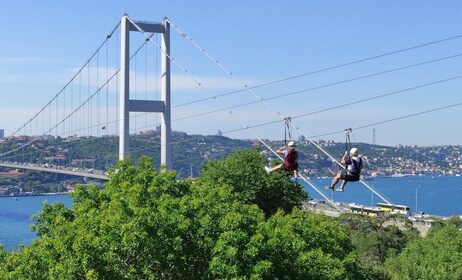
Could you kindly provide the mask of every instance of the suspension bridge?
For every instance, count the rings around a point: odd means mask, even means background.
[[[122,160],[130,156],[130,134],[149,129],[159,130],[160,140],[160,164],[172,170],[172,122],[188,118],[208,116],[217,113],[228,115],[240,128],[225,130],[225,134],[245,130],[264,147],[273,154],[283,160],[256,130],[260,127],[284,122],[289,118],[296,121],[314,114],[331,111],[353,105],[382,99],[461,79],[462,75],[440,78],[397,90],[348,101],[344,104],[329,106],[319,110],[291,115],[281,113],[271,101],[382,76],[388,74],[459,58],[462,54],[447,55],[389,69],[283,93],[269,98],[264,98],[256,92],[260,88],[363,63],[462,38],[462,35],[431,42],[353,61],[282,79],[251,86],[241,80],[167,18],[159,23],[133,20],[126,14],[109,33],[97,49],[75,73],[69,81],[33,116],[6,139],[22,139],[19,145],[6,148],[0,153],[0,166],[10,168],[25,169],[107,180],[107,167],[114,164],[115,159]],[[202,55],[229,80],[238,85],[239,89],[222,93],[213,92],[207,88],[207,83],[201,80],[171,55],[171,29]],[[63,139],[70,147],[50,152],[48,158],[62,157],[72,149],[71,144],[81,139],[119,137],[117,157],[103,158],[81,159],[75,162],[67,162],[63,159],[63,164],[45,165],[48,159],[37,156],[37,150],[41,149],[41,140]],[[205,98],[195,99],[179,104],[171,105],[171,67],[175,69],[201,92],[205,94]],[[242,118],[237,112],[239,108],[251,106],[257,104],[274,116],[271,121],[249,124],[249,117]],[[462,103],[454,103],[354,127],[353,131],[447,109],[462,105]],[[216,105],[218,109],[190,114],[172,120],[171,111],[189,105],[194,105],[200,102],[210,102]],[[290,122],[290,128],[296,132],[328,157],[335,164],[342,166],[327,150],[312,139],[333,134],[344,133],[343,130],[312,136],[305,133],[301,128]],[[326,189],[317,187],[305,174],[300,174],[301,179],[328,202],[341,211],[328,197]],[[253,100],[231,105],[225,102],[227,97],[236,94],[248,94]],[[106,163],[106,169],[97,169],[90,167],[78,168],[79,164],[98,161]],[[386,203],[392,203],[361,179],[362,184]],[[155,64],[151,70],[149,62]],[[155,52],[153,57],[149,51]],[[20,154],[21,160],[17,159]]]

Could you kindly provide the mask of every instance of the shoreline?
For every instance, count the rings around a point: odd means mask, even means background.
[[[71,193],[72,192],[55,192],[51,193],[47,193],[29,194],[30,193],[25,194],[11,195],[12,194],[6,195],[0,195],[0,198],[3,197],[19,198],[20,197],[29,197],[46,196],[50,196],[63,195],[67,195]]]

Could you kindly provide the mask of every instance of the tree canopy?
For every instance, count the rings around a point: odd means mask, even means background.
[[[102,191],[95,186],[77,188],[73,196],[74,200],[70,210],[62,204],[45,205],[38,215],[34,228],[38,235],[37,239],[30,245],[13,252],[1,253],[0,279],[247,279],[361,279],[362,272],[356,261],[356,257],[347,228],[327,217],[302,211],[293,205],[293,210],[286,212],[280,206],[267,217],[258,204],[258,189],[251,190],[251,195],[245,192],[237,192],[238,186],[227,180],[225,174],[215,181],[211,180],[212,167],[207,168],[208,175],[198,180],[177,180],[174,172],[154,169],[150,158],[142,158],[136,167],[128,160],[119,163],[117,169],[111,173],[111,179]],[[261,171],[249,176],[247,182],[268,188],[269,182],[283,180],[276,175],[274,179]],[[238,165],[245,170],[249,166],[242,162]],[[247,151],[236,156],[248,156]],[[284,203],[283,199],[272,204]],[[291,188],[297,187],[291,182]],[[216,163],[221,168],[222,163]]]
[[[246,203],[255,203],[264,211],[267,216],[271,216],[279,209],[289,212],[296,207],[300,208],[303,202],[307,200],[309,196],[303,189],[302,185],[287,179],[287,175],[284,171],[274,172],[268,177],[263,167],[267,160],[259,154],[259,150],[240,150],[223,159],[209,162],[204,167],[201,173],[201,180],[214,184],[218,183],[223,183],[230,187],[237,200]]]
[[[110,180],[102,191],[95,185],[77,186],[70,209],[61,204],[44,204],[32,228],[38,235],[31,245],[19,247],[16,251],[6,252],[0,246],[0,279],[239,279],[449,279],[462,279],[462,236],[460,219],[442,221],[424,238],[417,237],[414,230],[404,231],[395,226],[386,226],[387,219],[372,219],[356,215],[342,216],[336,219],[300,209],[302,201],[308,197],[300,185],[289,180],[284,172],[277,172],[267,175],[262,168],[266,161],[257,150],[241,150],[224,159],[209,162],[204,168],[199,178],[178,180],[176,172],[154,168],[152,159],[143,156],[136,167],[130,160],[121,161],[110,173]]]
[[[424,238],[414,240],[408,244],[401,254],[387,260],[386,266],[393,279],[417,279],[440,280],[462,279],[462,235],[460,219],[457,218],[458,222],[450,222],[429,231],[429,234]]]

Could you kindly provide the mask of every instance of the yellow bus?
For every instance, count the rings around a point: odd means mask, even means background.
[[[353,214],[354,213],[365,215],[372,217],[374,217],[383,216],[385,212],[382,210],[378,208],[365,207],[361,205],[350,205],[350,210]]]
[[[384,203],[379,203],[375,204],[383,211],[386,212],[390,212],[397,213],[405,215],[410,215],[410,207],[408,206],[403,205],[399,205]]]

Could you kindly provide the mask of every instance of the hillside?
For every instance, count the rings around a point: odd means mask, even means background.
[[[462,158],[461,154],[462,146],[442,146],[428,147],[402,146],[394,147],[373,145],[364,143],[353,143],[365,160],[363,176],[399,176],[406,174],[458,175],[462,173]],[[106,170],[114,166],[117,160],[118,148],[118,137],[114,136],[99,137],[71,138],[50,138],[36,139],[33,144],[25,147],[11,157],[0,158],[4,161],[73,166],[74,168]],[[255,148],[261,149],[262,154],[270,160],[275,159],[275,155],[259,142],[255,140],[240,140],[217,135],[191,135],[181,132],[172,132],[172,165],[179,178],[198,177],[202,167],[206,162],[224,158],[236,150]],[[310,177],[329,176],[339,168],[332,160],[310,142],[299,139],[296,144],[300,154],[299,161],[301,172]],[[130,152],[135,163],[141,155],[146,155],[152,158],[155,166],[160,166],[160,135],[152,130],[130,136]],[[34,172],[29,172],[21,180],[3,179],[0,184],[5,185],[40,186],[42,192],[49,189],[45,184],[53,186],[54,182],[66,181],[72,178],[61,175],[42,174]],[[338,143],[331,141],[319,141],[318,145],[339,160],[345,150],[345,143]],[[31,140],[31,138],[23,136],[0,143],[0,153],[11,150],[19,145]],[[272,141],[264,139],[266,143],[274,149],[284,145],[284,141]],[[62,190],[62,187],[51,187],[55,191]]]

